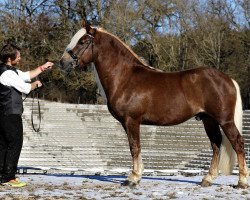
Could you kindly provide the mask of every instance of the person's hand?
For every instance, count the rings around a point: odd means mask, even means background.
[[[31,82],[31,90],[33,90],[42,86],[42,84],[38,79],[36,82],[35,80],[32,84]]]
[[[39,67],[42,72],[46,70],[51,69],[54,64],[55,63],[50,62],[46,62],[45,64]]]
[[[37,88],[42,86],[42,83],[38,80],[34,82]]]

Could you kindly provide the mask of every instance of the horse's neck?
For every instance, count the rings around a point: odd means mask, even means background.
[[[123,57],[118,59],[120,61],[118,62],[110,62],[111,59],[108,52],[107,54],[103,56],[107,59],[105,60],[98,61],[93,64],[95,64],[97,75],[98,73],[99,80],[104,90],[107,97],[108,98],[118,89],[120,85],[125,83],[128,79],[129,75],[132,71],[132,66],[137,64],[132,62],[128,64],[126,62],[126,58]]]
[[[93,69],[96,81],[100,94],[103,98],[103,100],[104,98],[106,102],[107,98],[103,87],[101,82],[97,71],[94,65],[93,68]]]
[[[100,39],[106,43],[101,43],[101,47],[97,47],[98,51],[98,56],[94,63],[101,83],[107,96],[111,93],[115,92],[116,88],[117,90],[121,84],[123,84],[132,72],[134,66],[143,65],[139,59],[125,44],[115,37],[107,35]],[[112,42],[113,46],[109,46]],[[106,49],[102,48],[106,45]]]
[[[121,80],[126,77],[126,74],[122,72],[127,70],[121,66],[119,65],[112,65],[107,62],[103,61],[104,62],[96,62],[95,64],[96,70],[98,77],[98,82],[102,84],[101,85],[104,91],[105,91],[105,96],[106,94],[107,98],[111,95],[119,85]],[[121,75],[124,74],[124,76]],[[120,70],[119,68],[120,66]]]

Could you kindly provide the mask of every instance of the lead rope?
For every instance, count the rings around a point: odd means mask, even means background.
[[[35,89],[32,93],[32,100],[31,115],[31,119],[32,127],[35,132],[39,132],[40,131],[41,119],[41,113],[40,104],[38,96],[38,92],[36,92]],[[35,128],[34,121],[34,109],[35,97],[37,100],[38,116],[38,121],[39,119],[38,126],[37,128]],[[36,90],[38,89],[37,87]]]

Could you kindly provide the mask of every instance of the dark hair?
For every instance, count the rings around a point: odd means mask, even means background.
[[[20,51],[20,48],[13,44],[7,44],[5,45],[4,45],[0,52],[0,60],[4,63],[6,63],[9,57],[11,60],[15,60],[17,55],[17,52]]]

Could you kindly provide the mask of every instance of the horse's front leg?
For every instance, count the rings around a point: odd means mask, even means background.
[[[138,184],[140,182],[142,175],[144,169],[141,154],[140,135],[140,124],[138,121],[131,118],[127,118],[124,123],[123,126],[127,134],[131,153],[133,161],[133,168],[132,172],[128,177],[128,178],[123,184],[123,185],[134,186]]]

